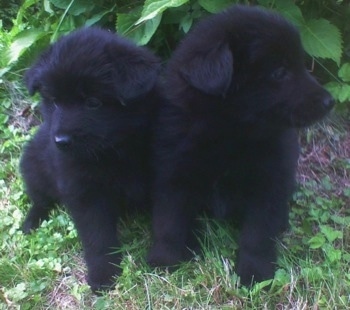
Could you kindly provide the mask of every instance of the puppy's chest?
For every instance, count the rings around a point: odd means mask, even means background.
[[[122,173],[120,168],[115,165],[111,165],[107,167],[97,165],[92,163],[88,165],[84,164],[70,163],[65,162],[59,164],[56,168],[56,182],[58,189],[60,193],[64,194],[72,190],[82,189],[83,188],[88,190],[93,188],[94,189],[100,188],[105,189],[107,185],[108,187],[112,187],[121,182],[120,180],[123,178]]]
[[[253,188],[268,180],[268,173],[265,168],[266,164],[269,160],[263,156],[255,156],[258,154],[258,150],[246,152],[247,149],[238,146],[224,154],[218,154],[217,163],[215,174],[215,178],[212,181],[211,187],[210,208],[216,217],[221,218],[234,215],[236,216],[240,216],[244,210],[247,199],[251,194]]]
[[[243,192],[245,181],[242,173],[243,169],[236,167],[231,167],[226,170],[218,174],[216,179],[212,183],[211,193],[209,201],[209,207],[211,211],[215,217],[224,219],[225,217],[230,216],[239,212],[242,207],[242,201],[241,197],[244,196]]]

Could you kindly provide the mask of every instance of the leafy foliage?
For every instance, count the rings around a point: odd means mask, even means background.
[[[341,46],[342,42],[339,30],[334,25],[330,24],[328,20],[322,19],[311,19],[303,24],[301,31],[301,35],[304,47],[306,51],[310,55],[314,57],[324,58],[328,58],[333,60],[339,65],[341,57]]]
[[[325,86],[330,92],[333,96],[335,98],[342,104],[344,104],[340,107],[344,109],[346,108],[345,104],[349,104],[350,100],[350,63],[344,63],[340,68],[337,73],[338,78],[337,81],[333,81],[326,84]]]
[[[158,15],[151,19],[145,20],[142,24],[138,24],[140,13],[141,8],[137,8],[132,11],[127,13],[119,13],[117,20],[117,27],[119,32],[125,36],[127,36],[134,41],[141,45],[147,44],[157,29],[160,23],[162,15]],[[138,28],[133,28],[136,24]]]
[[[136,25],[144,21],[152,19],[157,16],[161,15],[166,9],[173,7],[178,7],[188,2],[188,0],[169,0],[171,1],[165,0],[146,0],[142,12],[140,19],[136,22]]]
[[[273,7],[298,27],[301,33],[302,42],[307,53],[311,56],[321,58],[328,58],[334,60],[339,66],[342,50],[342,40],[340,32],[338,28],[330,23],[328,20],[322,19],[310,19],[306,20],[303,16],[301,9],[291,0],[278,0],[272,1],[260,0],[258,2],[265,6]]]
[[[202,0],[150,0],[129,2],[124,0],[114,1],[110,0],[98,1],[76,0],[46,0],[42,2],[35,0],[25,0],[14,17],[12,29],[0,31],[0,51],[3,57],[0,61],[0,75],[8,78],[27,67],[36,55],[50,42],[55,41],[58,37],[79,27],[96,25],[116,30],[123,35],[128,37],[140,45],[147,44],[167,59],[178,42],[190,29],[197,20],[209,14],[218,12],[235,3],[256,4],[278,11],[298,27],[300,31],[304,47],[309,56],[315,59],[318,65],[315,69],[315,73],[320,76],[333,95],[340,103],[340,110],[345,111],[349,109],[350,94],[350,83],[348,75],[350,59],[350,30],[347,24],[341,21],[350,20],[350,10],[345,1],[336,1],[326,0],[319,4],[312,1],[272,0],[242,1],[234,0],[220,0],[216,1]]]

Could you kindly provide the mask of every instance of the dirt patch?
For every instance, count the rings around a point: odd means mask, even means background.
[[[313,127],[302,131],[300,136],[301,146],[301,155],[299,161],[298,173],[297,178],[299,183],[305,184],[311,181],[316,181],[319,185],[326,177],[333,186],[333,195],[343,196],[345,190],[350,188],[350,121],[336,117],[332,117],[324,122]]]

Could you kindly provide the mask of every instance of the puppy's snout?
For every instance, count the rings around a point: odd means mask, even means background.
[[[71,145],[72,144],[72,140],[71,136],[62,134],[63,135],[55,135],[54,140],[57,147],[62,150],[68,149]]]

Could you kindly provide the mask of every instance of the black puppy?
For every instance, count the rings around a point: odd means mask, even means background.
[[[288,200],[293,190],[299,149],[295,128],[308,125],[324,116],[335,104],[329,93],[322,88],[304,67],[303,51],[298,31],[279,15],[255,7],[235,6],[202,22],[187,36],[174,53],[167,67],[165,87],[168,103],[162,104],[155,147],[156,151],[157,175],[153,217],[154,243],[148,258],[151,265],[173,265],[188,257],[187,247],[191,245],[193,239],[191,235],[198,212],[209,208],[216,217],[237,220],[241,226],[240,247],[236,269],[243,285],[273,277],[276,258],[274,239],[286,228],[288,221]]]
[[[26,184],[27,192],[33,204],[23,224],[23,230],[26,234],[38,226],[41,220],[47,218],[50,210],[58,203],[64,204],[71,214],[83,244],[88,271],[88,282],[94,291],[112,284],[112,277],[117,273],[120,256],[116,254],[111,254],[118,245],[116,222],[122,211],[138,208],[142,209],[149,206],[149,194],[148,189],[150,181],[149,157],[151,125],[157,104],[156,82],[159,68],[159,61],[151,52],[107,31],[96,28],[85,28],[63,37],[46,51],[26,74],[26,82],[30,93],[39,92],[42,98],[40,109],[44,120],[37,133],[25,148],[21,163],[21,170]]]

